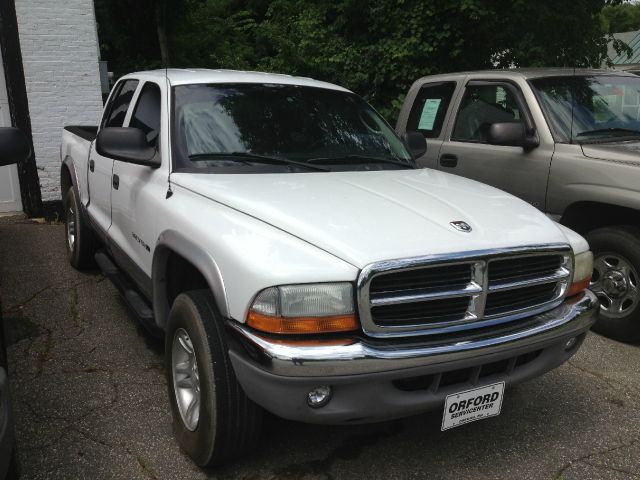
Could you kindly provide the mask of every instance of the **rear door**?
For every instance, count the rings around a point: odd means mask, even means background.
[[[87,209],[94,224],[101,235],[105,237],[111,223],[111,198],[112,182],[113,160],[98,154],[95,150],[95,143],[89,153],[89,163],[88,182],[90,199]],[[122,127],[132,99],[139,82],[134,79],[127,79],[119,82],[114,88],[104,112],[100,128],[111,127]]]
[[[159,169],[115,160],[113,165],[112,222],[109,232],[112,253],[117,264],[130,275],[150,299],[152,293],[150,280],[153,256],[157,231],[157,215],[163,202],[167,202],[168,176],[168,166],[165,162]],[[146,135],[148,144],[156,149],[156,155],[161,156],[160,140],[166,115],[162,108],[163,89],[160,85],[150,80],[142,84],[134,103],[133,110],[124,126],[141,129]]]
[[[455,108],[439,153],[438,164],[439,169],[486,183],[518,196],[538,208],[544,210],[549,170],[555,144],[539,134],[540,145],[528,151],[520,147],[490,145],[487,140],[488,129],[492,123],[507,122],[523,122],[528,130],[537,129],[520,88],[516,83],[505,80],[472,80],[466,84],[464,92]]]
[[[440,150],[444,140],[445,128],[450,115],[450,107],[456,91],[457,81],[450,80],[424,83],[418,91],[408,116],[405,131],[420,131],[427,141],[427,152],[416,162],[423,167],[436,168]]]

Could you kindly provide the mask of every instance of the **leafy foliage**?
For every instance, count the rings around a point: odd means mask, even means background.
[[[606,22],[600,17],[603,6],[620,4],[620,0],[575,0],[571,1],[543,0],[433,0],[274,0],[270,2],[256,0],[95,0],[102,54],[117,75],[136,69],[160,66],[162,62],[157,32],[159,26],[166,31],[168,48],[165,56],[171,66],[181,66],[262,70],[308,76],[340,84],[362,95],[390,119],[394,118],[411,83],[421,76],[458,70],[519,66],[599,66],[606,54]],[[156,15],[159,8],[166,15]]]
[[[632,31],[640,29],[640,4],[626,2],[621,4],[605,6],[602,11],[603,27],[605,31],[612,33]]]

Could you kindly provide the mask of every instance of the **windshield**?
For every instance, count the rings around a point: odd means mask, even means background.
[[[640,137],[640,78],[629,76],[598,75],[589,76],[555,77],[536,79],[531,82],[545,110],[555,132],[563,142],[576,142],[624,139],[631,137]]]
[[[193,84],[174,87],[173,132],[174,168],[203,168],[251,173],[256,171],[281,172],[369,169],[412,168],[414,163],[404,146],[389,125],[362,99],[351,93],[334,90],[291,85],[261,84]]]

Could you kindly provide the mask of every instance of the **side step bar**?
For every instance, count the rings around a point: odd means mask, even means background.
[[[126,303],[136,315],[145,329],[155,337],[161,337],[163,332],[155,323],[153,310],[135,288],[133,284],[118,268],[105,252],[99,251],[94,256],[96,262],[103,273],[114,285],[118,290]]]

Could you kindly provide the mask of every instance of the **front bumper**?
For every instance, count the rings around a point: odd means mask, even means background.
[[[473,387],[503,381],[510,385],[535,377],[564,363],[577,351],[587,331],[596,320],[599,305],[595,295],[588,291],[581,295],[568,299],[558,307],[545,313],[497,327],[492,327],[471,333],[407,339],[378,340],[361,336],[334,338],[329,345],[302,340],[298,342],[285,341],[261,335],[245,326],[231,321],[227,323],[229,335],[229,353],[237,377],[247,395],[255,402],[276,415],[289,419],[315,423],[345,423],[381,421],[420,413],[440,406],[447,395]],[[330,385],[333,390],[332,399],[325,407],[313,409],[307,405],[307,392],[320,385]],[[569,350],[564,347],[571,337],[578,340]]]

